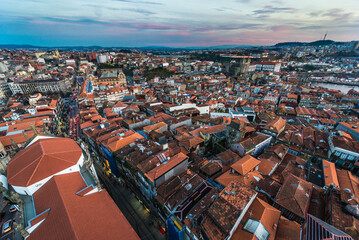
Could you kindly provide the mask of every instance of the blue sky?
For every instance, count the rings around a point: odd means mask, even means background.
[[[344,0],[340,1],[326,0],[302,0],[298,1],[264,0],[189,0],[174,1],[154,0],[104,0],[100,1],[90,0],[0,0],[0,44],[29,44],[47,46],[76,46],[83,45],[122,46],[131,47],[159,45],[164,46],[188,46],[241,45],[268,45],[285,41],[312,41],[320,39],[328,30],[328,39],[342,41],[359,40],[359,5],[357,0]]]

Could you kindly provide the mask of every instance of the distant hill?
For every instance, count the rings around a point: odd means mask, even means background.
[[[273,46],[264,46],[242,45],[222,45],[202,47],[197,46],[187,47],[179,47],[157,46],[130,47],[113,47],[91,46],[52,46],[54,47],[37,46],[26,44],[19,45],[15,44],[0,44],[0,48],[4,48],[6,47],[11,50],[14,49],[45,50],[53,50],[51,49],[68,50],[88,51],[107,50],[109,51],[114,50],[131,50],[136,49],[140,50],[169,51],[194,50],[214,50],[219,49],[217,50],[226,49],[239,49],[265,47],[284,47],[307,46],[322,46],[334,44],[345,44],[345,42],[336,42],[332,40],[320,40],[312,42],[286,42],[278,43]]]
[[[25,45],[9,44],[0,44],[0,48],[6,48],[10,50],[15,49],[47,49],[47,47],[45,47],[29,45],[23,44]]]
[[[154,46],[132,47],[112,47],[90,46],[55,46],[53,47],[37,46],[25,44],[20,45],[16,44],[0,44],[0,48],[5,48],[5,47],[10,50],[15,49],[28,49],[35,50],[33,49],[44,50],[56,49],[63,50],[99,50],[103,49],[108,50],[131,49],[154,50],[170,51],[173,50],[199,50],[204,49],[202,50],[225,49],[246,48],[250,48],[255,46],[247,45],[223,45],[203,47],[195,47],[197,46],[189,47],[176,47],[158,46]]]
[[[216,46],[202,47],[189,47],[186,49],[229,49],[246,48],[250,48],[255,47],[257,46],[247,45],[220,45]]]
[[[99,46],[77,46],[59,47],[55,47],[37,46],[25,44],[21,45],[15,44],[0,44],[0,48],[14,49],[40,49],[42,50],[57,49],[67,50],[72,49],[103,49],[103,47]]]
[[[278,43],[273,46],[276,47],[286,47],[291,46],[289,47],[298,46],[322,46],[334,44],[342,44],[342,42],[336,42],[332,40],[317,40],[319,41],[309,42],[288,42]]]

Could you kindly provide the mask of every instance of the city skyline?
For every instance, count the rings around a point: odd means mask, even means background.
[[[359,24],[358,8],[354,0],[337,3],[324,1],[316,1],[315,5],[310,1],[295,2],[242,0],[220,3],[213,1],[183,1],[179,4],[170,3],[160,0],[107,0],[100,3],[93,1],[78,1],[74,2],[67,0],[59,2],[38,0],[4,0],[0,5],[2,9],[0,24],[2,35],[1,44],[28,44],[44,46],[63,46],[100,45],[104,47],[136,47],[158,45],[163,46],[178,47],[230,45],[269,45],[285,41],[315,41],[323,38],[324,34],[328,31],[328,39],[339,41],[349,41],[359,39],[357,28]]]

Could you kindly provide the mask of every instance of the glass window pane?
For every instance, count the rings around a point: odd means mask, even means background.
[[[255,220],[251,219],[248,219],[243,228],[245,228],[243,229],[254,234],[259,224],[259,222]]]

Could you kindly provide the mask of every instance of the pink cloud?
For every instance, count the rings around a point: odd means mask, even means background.
[[[134,25],[138,28],[147,29],[164,30],[185,30],[185,28],[181,27],[173,26],[175,27],[163,25],[151,24],[136,24]]]
[[[131,29],[111,27],[112,28],[104,28],[103,31],[106,35],[111,36],[119,36],[127,34],[133,34],[138,32],[138,30],[136,29]]]
[[[293,29],[293,27],[288,25],[282,25],[278,26],[275,26],[271,28],[272,31],[277,32],[284,31],[288,31]]]
[[[206,34],[210,36],[217,36],[218,34],[218,32],[212,31],[208,31]]]
[[[177,31],[175,32],[162,32],[161,35],[172,36],[190,36],[190,33],[185,31]]]

